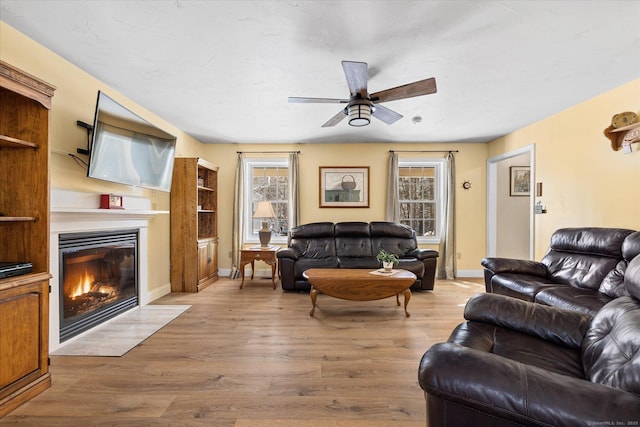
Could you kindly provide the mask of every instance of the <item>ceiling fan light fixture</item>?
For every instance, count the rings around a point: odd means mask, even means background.
[[[371,119],[371,108],[370,104],[360,104],[356,103],[356,104],[349,105],[348,109],[349,121],[349,125],[356,127],[360,127],[365,126],[369,124]]]

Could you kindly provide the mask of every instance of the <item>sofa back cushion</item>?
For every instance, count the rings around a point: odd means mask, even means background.
[[[623,259],[619,261],[615,268],[607,274],[600,286],[599,291],[604,294],[612,298],[630,295],[624,283],[625,274],[629,262],[640,255],[640,231],[628,235],[624,240],[622,244],[622,255]]]
[[[307,224],[296,227],[290,230],[288,240],[288,247],[293,248],[302,256],[308,258],[316,259],[332,257],[336,257],[335,243],[334,238],[334,224],[330,222],[320,222]]]
[[[377,221],[370,223],[371,242],[374,257],[381,248],[387,251],[395,254],[401,257],[417,248],[417,238],[414,230],[406,225],[398,223]]]
[[[370,228],[368,223],[364,222],[341,222],[335,224],[335,236],[336,252],[338,257],[369,257],[373,256],[371,247]]]
[[[541,262],[546,265],[551,279],[556,282],[577,287],[597,290],[608,273],[616,268],[618,262],[622,260],[622,244],[625,239],[633,230],[613,228],[566,228],[555,231],[552,236],[549,249]]]
[[[636,393],[640,395],[640,257],[636,256],[629,264],[625,276],[625,285],[631,295],[614,299],[602,308],[593,319],[591,325],[584,338],[582,348],[583,365],[586,377],[592,381]]]

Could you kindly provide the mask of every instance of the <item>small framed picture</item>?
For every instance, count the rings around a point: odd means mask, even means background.
[[[530,196],[530,187],[531,183],[530,166],[511,166],[510,169],[510,196]]]
[[[320,208],[369,208],[369,167],[329,167],[323,166],[319,168],[320,177],[319,202]]]

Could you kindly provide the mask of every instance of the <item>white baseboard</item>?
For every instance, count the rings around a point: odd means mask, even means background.
[[[484,277],[483,272],[483,270],[457,270],[456,273],[456,277],[478,278],[480,278]]]
[[[171,293],[171,283],[167,283],[146,293],[147,294],[141,296],[140,306],[144,306],[157,299],[167,294]]]

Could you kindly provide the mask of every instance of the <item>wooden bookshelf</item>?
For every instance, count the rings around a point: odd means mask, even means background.
[[[0,403],[0,418],[50,386],[51,380],[48,366],[49,316],[49,182],[48,152],[49,136],[49,113],[54,87],[0,60],[0,237],[0,262],[31,262],[33,267],[32,273],[0,279]]]

